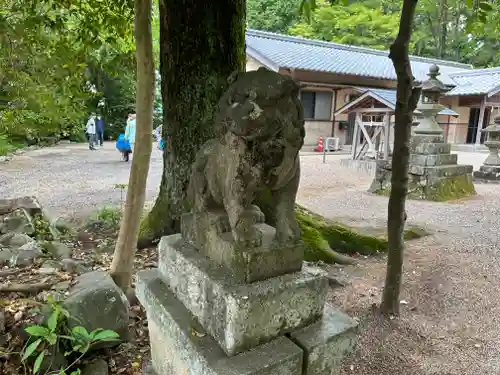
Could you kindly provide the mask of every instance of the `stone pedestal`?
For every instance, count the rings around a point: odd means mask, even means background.
[[[472,179],[473,165],[457,165],[457,155],[450,153],[451,145],[444,142],[441,136],[424,136],[416,134],[412,137],[410,155],[408,197],[412,199],[418,199],[434,201],[444,201],[462,198],[475,195],[475,190]],[[378,164],[375,178],[369,191],[381,195],[390,195],[391,163],[387,162]]]
[[[483,143],[489,150],[489,154],[479,171],[474,171],[474,178],[476,181],[483,182],[500,183],[500,158],[499,154],[500,144],[500,114],[494,118],[494,124],[489,126],[483,130],[487,135],[487,141]]]
[[[152,368],[157,375],[320,375],[334,373],[343,357],[355,346],[357,325],[354,320],[325,303],[328,285],[325,273],[317,268],[302,267],[303,249],[299,246],[281,246],[274,242],[274,228],[258,224],[263,233],[262,245],[241,250],[232,240],[229,232],[223,232],[225,225],[196,228],[191,215],[182,217],[182,233],[162,238],[159,247],[159,269],[139,272],[136,290],[137,296],[147,311],[152,355]],[[208,212],[204,220],[224,222],[227,218],[221,213]],[[200,236],[206,241],[201,247],[198,240]]]
[[[436,66],[431,66],[429,73],[429,80],[422,82],[422,102],[417,108],[419,113],[418,122],[411,139],[410,149],[408,198],[436,201],[443,201],[462,198],[475,195],[475,190],[472,180],[473,165],[457,165],[457,156],[450,153],[452,145],[445,143],[442,135],[443,131],[436,120],[437,113],[446,108],[438,103],[440,95],[448,89],[437,78],[440,69]],[[377,166],[376,175],[369,191],[377,194],[386,195],[390,194],[391,162],[380,162]]]

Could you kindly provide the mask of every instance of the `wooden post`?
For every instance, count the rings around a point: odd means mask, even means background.
[[[476,135],[475,144],[478,145],[481,143],[481,136],[484,119],[485,111],[485,105],[486,99],[484,96],[481,102],[479,117],[478,122]]]
[[[390,113],[389,113],[385,115],[385,123],[384,142],[384,160],[388,160],[389,159],[390,147],[390,121],[391,117]]]
[[[361,116],[357,113],[356,114],[354,129],[353,139],[352,146],[352,159],[354,160],[356,157],[357,147],[359,143],[359,127],[360,125],[357,118]]]

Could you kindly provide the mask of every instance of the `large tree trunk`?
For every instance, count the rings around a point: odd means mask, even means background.
[[[151,0],[135,0],[135,32],[137,67],[137,97],[136,101],[137,111],[137,120],[135,144],[124,213],[111,267],[111,275],[116,284],[125,292],[129,291],[132,274],[134,255],[139,232],[140,221],[144,207],[147,177],[152,149],[152,142],[151,137],[155,79],[152,46],[151,14],[152,6]]]
[[[164,111],[163,137],[166,141],[166,149],[164,153],[164,167],[159,195],[152,210],[141,226],[141,239],[138,244],[139,248],[149,246],[162,235],[178,232],[180,215],[186,210],[185,194],[190,174],[190,169],[196,153],[204,142],[213,136],[214,120],[218,100],[228,86],[227,78],[235,70],[243,71],[245,67],[245,0],[224,0],[208,3],[202,0],[160,0],[160,62],[162,98]]]
[[[392,167],[391,190],[388,207],[388,255],[386,279],[381,308],[382,313],[396,316],[399,312],[399,299],[402,277],[404,241],[403,237],[405,220],[405,204],[408,188],[409,146],[413,116],[420,94],[420,88],[414,88],[414,82],[409,57],[409,45],[411,37],[415,10],[418,0],[404,0],[401,13],[399,34],[390,49],[390,54],[397,76],[397,101],[395,111],[395,123],[394,146],[392,161]]]

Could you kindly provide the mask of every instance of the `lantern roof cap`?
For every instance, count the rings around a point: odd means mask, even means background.
[[[428,76],[429,78],[423,82],[422,82],[421,86],[423,96],[427,93],[443,93],[449,91],[449,89],[442,81],[437,78],[440,75],[439,68],[436,64],[430,65]]]

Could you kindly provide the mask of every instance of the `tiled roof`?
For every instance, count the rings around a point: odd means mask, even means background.
[[[384,89],[376,89],[370,88],[356,87],[356,89],[363,93],[370,92],[374,94],[376,98],[380,98],[385,103],[390,106],[390,108],[394,109],[396,105],[396,90]],[[458,113],[451,109],[447,108],[438,113],[441,115],[458,116]],[[336,113],[341,112],[341,107]]]
[[[246,36],[247,52],[250,56],[276,69],[281,68],[297,69],[368,77],[377,79],[396,80],[396,75],[391,61],[388,57],[388,52],[366,48],[343,45],[334,43],[289,36],[267,32],[247,30]],[[435,64],[439,66],[441,74],[440,78],[446,85],[455,85],[448,75],[454,73],[472,69],[472,66],[454,62],[411,56],[411,63],[414,76],[417,80],[422,81],[428,78],[427,74],[431,65]]]
[[[491,96],[500,92],[500,68],[490,68],[450,74],[450,76],[456,84],[456,87],[449,91],[446,95],[450,96],[471,95],[486,95]]]

